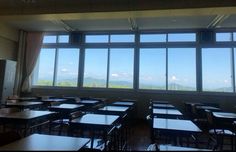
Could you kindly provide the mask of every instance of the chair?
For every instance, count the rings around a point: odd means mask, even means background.
[[[236,134],[231,131],[227,129],[223,128],[215,123],[214,118],[212,113],[213,112],[209,110],[205,110],[207,118],[207,120],[209,124],[209,134],[215,136],[215,139],[212,139],[216,141],[216,145],[215,145],[214,149],[219,148],[221,149],[219,150],[223,150],[224,143],[224,139],[227,137],[231,139],[230,140],[231,150],[233,150],[233,148],[234,144],[233,139],[235,135]]]

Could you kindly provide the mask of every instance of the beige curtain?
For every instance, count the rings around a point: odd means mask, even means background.
[[[40,51],[43,39],[43,33],[41,32],[29,32],[28,34],[27,32],[26,45],[25,55],[24,70],[24,74],[22,79],[23,81],[21,89],[22,92],[27,93],[31,92],[31,85],[32,87],[31,75],[33,71],[35,65],[37,61]]]
[[[27,33],[25,31],[21,30],[19,32],[18,52],[16,53],[18,54],[17,59],[17,63],[16,72],[14,88],[14,95],[20,95],[20,90],[22,81],[22,77],[24,65],[24,59],[26,47],[26,39]]]

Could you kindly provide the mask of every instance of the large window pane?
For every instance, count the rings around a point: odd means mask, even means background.
[[[139,88],[142,89],[157,89],[166,90],[166,49],[158,48],[153,48],[149,49],[140,49],[140,60],[139,83]]]
[[[169,48],[168,51],[168,90],[176,90],[195,91],[196,89],[196,49],[194,48]]]
[[[223,42],[232,41],[232,34],[230,33],[216,33],[216,41],[219,42]]]
[[[68,43],[69,41],[69,35],[59,35],[58,38],[58,42],[61,43]]]
[[[44,36],[43,41],[43,43],[56,43],[57,39],[57,36],[55,35],[52,35],[48,36]]]
[[[231,53],[231,49],[229,48],[203,48],[202,51],[202,71],[203,91],[225,92],[232,92],[231,77]]]
[[[140,41],[141,43],[150,42],[166,42],[166,36],[168,35],[164,34],[141,34],[140,37]]]
[[[55,49],[41,49],[41,50],[37,65],[35,68],[34,73],[34,85],[47,86],[52,86],[53,84],[54,67],[55,59]]]
[[[168,42],[195,42],[196,40],[196,34],[194,33],[174,33],[172,34],[168,34]]]
[[[130,48],[123,48],[121,49],[111,49],[110,52],[110,63],[109,82],[109,88],[133,88],[133,77],[134,59],[134,49]]]
[[[236,80],[236,48],[234,48],[234,70],[235,82]],[[236,81],[234,85],[235,85],[235,89],[236,87]]]
[[[86,35],[85,40],[86,43],[108,43],[109,38],[108,35]]]
[[[135,40],[135,35],[133,34],[118,34],[116,35],[111,35],[110,38],[110,42],[113,42],[111,43],[116,42],[114,43],[121,42],[134,42]]]
[[[236,41],[236,33],[234,31],[233,36],[233,41]]]
[[[59,86],[73,86],[73,87],[77,86],[78,74],[79,56],[79,49],[73,48],[64,48],[62,49],[58,49],[58,59],[57,70],[56,85]]]
[[[84,71],[84,75],[83,86],[86,87],[106,87],[107,75],[107,65],[108,49],[86,49],[85,52],[85,58]]]

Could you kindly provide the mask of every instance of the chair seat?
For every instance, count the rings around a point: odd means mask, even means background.
[[[196,118],[192,121],[196,122],[205,123],[207,123],[207,119],[201,118]]]
[[[215,134],[216,133],[218,135],[227,135],[232,136],[236,134],[231,131],[229,130],[224,129],[226,130],[219,129],[215,129],[215,132],[214,129],[212,129],[210,130],[209,131],[210,134]]]

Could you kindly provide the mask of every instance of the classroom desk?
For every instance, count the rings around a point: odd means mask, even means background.
[[[44,103],[45,104],[47,105],[45,106],[51,106],[53,102],[54,103],[55,102],[60,103],[64,103],[68,100],[66,99],[54,98],[51,98],[47,99],[43,99],[40,101]]]
[[[105,106],[103,107],[98,109],[97,111],[100,113],[108,114],[113,115],[118,115],[122,117],[123,117],[128,114],[128,109],[129,111],[130,107],[124,106]]]
[[[236,120],[236,113],[226,112],[214,112],[212,113],[215,118],[222,119],[227,119],[232,121]]]
[[[161,100],[154,100],[149,103],[156,104],[169,104],[169,101]]]
[[[133,106],[134,106],[134,102],[120,101],[116,101],[118,102],[113,102],[112,105],[123,106],[130,106],[128,107]]]
[[[47,135],[39,134],[33,134],[29,136],[4,146],[0,147],[0,150],[3,151],[77,151],[79,150],[87,144],[90,140],[87,138],[68,137],[64,136]]]
[[[99,103],[101,101],[97,100],[82,100],[77,103],[88,105],[95,105]]]
[[[24,101],[20,102],[15,102],[13,103],[9,102],[4,105],[7,107],[15,107],[21,109],[21,110],[29,108],[29,109],[38,107],[42,106],[43,102],[33,102],[27,101]]]
[[[208,110],[213,111],[221,111],[221,109],[216,107],[210,106],[201,105],[197,105],[196,108],[197,110],[202,111]]]
[[[232,128],[232,124],[235,120],[236,122],[236,113],[226,112],[212,112],[213,117],[214,119],[214,123],[219,126],[226,127],[231,129]]]
[[[175,109],[175,106],[174,106],[170,104],[161,104],[153,103],[152,107],[154,108],[158,108],[171,109]]]
[[[202,130],[197,127],[192,121],[188,120],[171,119],[157,118],[153,118],[153,123],[152,138],[153,142],[155,137],[156,139],[156,134],[154,133],[158,133],[160,135],[157,137],[161,137],[160,134],[164,134],[169,136],[177,138],[175,140],[176,142],[181,141],[182,137],[188,137],[188,138],[192,135],[196,135],[202,132]],[[182,144],[181,142],[180,144]]]
[[[0,114],[0,121],[4,124],[13,124],[17,126],[19,126],[23,125],[25,127],[21,128],[24,130],[24,134],[25,136],[27,135],[27,131],[29,130],[31,126],[39,124],[43,122],[44,122],[48,121],[53,114],[56,112],[44,111],[26,110],[24,111],[7,114]]]
[[[152,111],[153,111],[153,115],[161,118],[177,119],[183,119],[183,115],[179,110],[175,109],[167,109],[157,108],[153,108]]]
[[[88,131],[92,132],[92,136],[95,131],[102,131],[102,135],[105,142],[106,144],[107,139],[107,135],[112,129],[117,121],[118,121],[119,117],[118,115],[114,115],[98,114],[86,114],[81,117],[76,119],[73,119],[70,123],[70,131],[81,129],[84,131],[84,130],[88,130]],[[91,143],[91,148],[93,145],[93,138],[95,137],[90,137],[92,138]],[[106,147],[105,148],[106,150]]]
[[[192,121],[188,120],[169,119],[159,118],[154,118],[153,124],[153,128],[157,130],[164,130],[164,131],[166,130],[175,132],[192,133],[198,133],[202,132],[201,129],[198,128]]]
[[[165,145],[159,145],[158,147],[160,151],[213,151],[210,149],[202,149],[198,148],[184,147],[179,146]]]
[[[16,98],[16,100],[24,101],[28,101],[37,100],[39,98],[35,97],[18,97],[20,98]]]
[[[57,106],[51,106],[48,108],[50,111],[54,111],[59,113],[60,114],[66,116],[64,117],[69,117],[67,116],[71,113],[79,110],[83,107],[85,106],[81,104],[61,104]]]

